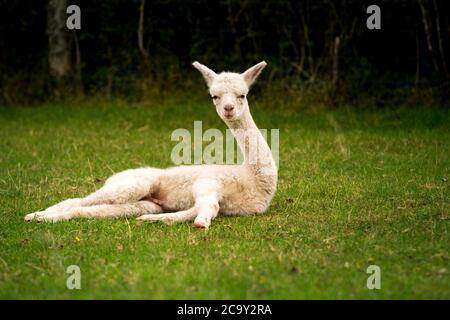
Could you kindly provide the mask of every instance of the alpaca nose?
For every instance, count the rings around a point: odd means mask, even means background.
[[[229,104],[228,104],[224,106],[224,110],[228,112],[229,112],[233,111],[234,107],[233,105]]]

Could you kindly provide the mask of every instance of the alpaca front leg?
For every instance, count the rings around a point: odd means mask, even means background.
[[[213,195],[205,196],[196,199],[195,207],[198,213],[194,221],[194,226],[198,228],[206,229],[210,227],[211,222],[218,214],[219,210],[219,206],[217,198],[213,193]]]
[[[167,224],[179,223],[194,220],[197,215],[196,208],[189,208],[191,209],[171,213],[153,214],[146,214],[137,218],[138,221],[155,222],[159,221],[163,222]]]
[[[141,216],[137,218],[138,221],[155,222],[160,221],[169,224],[191,221],[195,219],[194,223],[195,227],[207,229],[210,225],[212,220],[217,216],[219,210],[219,206],[217,198],[216,193],[206,194],[203,191],[202,195],[196,198],[195,206],[187,210],[170,213],[156,214],[148,214]]]
[[[194,221],[194,225],[198,228],[202,228],[206,229],[210,226],[211,222],[217,215],[219,211],[219,195],[221,190],[220,185],[217,180],[208,178],[203,178],[196,181],[193,185],[193,195],[195,199],[195,208],[197,212],[197,215]]]

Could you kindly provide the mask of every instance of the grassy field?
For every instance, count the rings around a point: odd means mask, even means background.
[[[170,152],[176,143],[170,140],[170,133],[177,128],[193,129],[193,120],[203,120],[203,129],[214,127],[225,129],[207,98],[197,103],[167,103],[160,105],[99,104],[86,102],[81,105],[52,105],[30,108],[0,108],[0,298],[57,299],[113,298],[176,299],[238,299],[429,298],[450,299],[449,229],[450,213],[450,116],[448,111],[428,109],[365,111],[343,108],[335,111],[274,109],[258,104],[253,106],[254,117],[260,128],[280,128],[280,166],[278,191],[268,212],[262,215],[236,218],[218,217],[208,231],[197,230],[191,225],[138,224],[134,219],[103,220],[77,220],[52,224],[24,223],[23,215],[44,208],[66,198],[82,196],[101,186],[103,180],[115,172],[139,166],[171,167]],[[381,290],[369,290],[366,286],[368,265],[378,265],[381,269]],[[68,290],[66,267],[77,264],[81,269],[81,290]]]

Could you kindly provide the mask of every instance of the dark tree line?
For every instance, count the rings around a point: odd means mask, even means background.
[[[0,101],[12,104],[17,101],[40,101],[65,94],[70,95],[102,92],[108,96],[117,95],[126,97],[141,98],[144,91],[164,89],[170,84],[189,85],[192,60],[200,60],[218,69],[242,69],[262,59],[270,63],[268,83],[281,83],[294,89],[314,86],[325,88],[330,95],[355,98],[362,92],[378,94],[399,88],[420,89],[432,89],[442,103],[449,100],[450,46],[449,2],[444,0],[394,0],[390,1],[326,0],[290,1],[274,0],[223,0],[219,1],[203,0],[101,0],[24,0],[15,2],[0,0]],[[69,4],[77,4],[81,9],[81,30],[69,30],[65,29],[66,9]],[[366,28],[367,6],[377,4],[381,9],[381,30],[370,30]]]

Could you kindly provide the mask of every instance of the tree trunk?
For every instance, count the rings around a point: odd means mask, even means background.
[[[335,37],[333,55],[333,62],[332,81],[332,87],[334,93],[335,91],[336,93],[339,76],[339,53],[340,37]]]
[[[426,37],[428,50],[429,50],[434,67],[435,71],[438,71],[438,66],[436,58],[434,51],[432,37],[431,23],[429,22],[428,17],[427,11],[423,2],[423,0],[419,0],[419,5],[421,10],[422,16],[422,20]]]
[[[449,72],[447,68],[446,60],[446,56],[444,53],[441,34],[440,21],[439,17],[440,13],[437,6],[436,0],[433,0],[433,4],[435,12],[435,20],[437,36],[438,45],[441,57],[442,63],[444,70],[446,76],[449,77]]]
[[[141,0],[141,2],[139,10],[139,16],[138,37],[138,46],[141,53],[143,57],[145,64],[147,64],[149,55],[144,45],[144,39],[143,41],[144,33],[144,20],[145,0]]]
[[[47,0],[47,20],[48,50],[48,60],[51,74],[59,81],[67,75],[69,74],[70,68],[70,52],[66,24],[67,15],[66,11],[68,4],[68,0]]]
[[[79,94],[83,94],[83,83],[82,79],[81,60],[81,55],[78,37],[76,33],[73,34],[75,45],[75,71],[77,85],[77,89]]]

